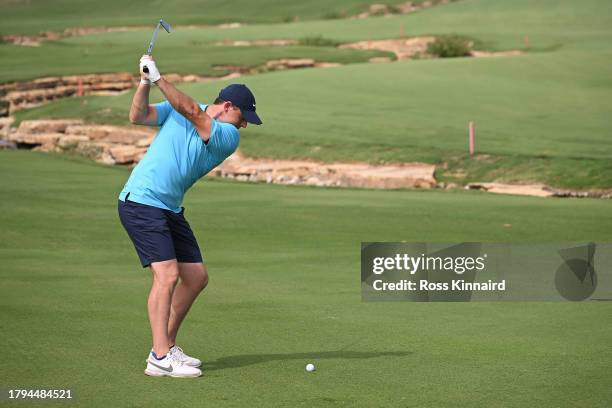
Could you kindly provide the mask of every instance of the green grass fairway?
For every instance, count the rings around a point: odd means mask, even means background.
[[[470,192],[338,190],[234,183],[210,180],[197,184],[187,196],[185,213],[201,242],[212,281],[185,324],[180,344],[205,360],[204,377],[193,380],[154,379],[143,376],[144,362],[150,343],[145,311],[150,274],[142,270],[116,215],[116,195],[129,175],[128,169],[102,167],[80,159],[18,151],[0,151],[0,226],[1,289],[0,294],[1,338],[6,351],[0,370],[2,388],[72,388],[76,398],[71,407],[268,406],[334,406],[609,407],[612,401],[610,384],[612,353],[611,303],[564,303],[366,304],[360,302],[359,267],[360,241],[512,241],[611,240],[612,202],[601,200],[572,200],[511,197]],[[309,361],[319,368],[312,375],[303,371]]]

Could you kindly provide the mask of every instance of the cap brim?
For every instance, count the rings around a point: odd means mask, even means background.
[[[262,123],[261,119],[259,117],[256,113],[255,111],[250,111],[242,110],[242,115],[247,122],[250,123],[257,125],[261,125]]]

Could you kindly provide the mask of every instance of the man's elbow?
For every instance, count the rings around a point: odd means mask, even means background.
[[[187,118],[192,122],[197,119],[200,115],[204,113],[200,107],[199,104],[195,103],[191,103],[183,107],[184,113]]]
[[[129,115],[129,122],[132,124],[138,125],[143,123],[146,117],[146,116],[143,117],[142,115],[137,112],[136,113],[132,112],[130,112]]]

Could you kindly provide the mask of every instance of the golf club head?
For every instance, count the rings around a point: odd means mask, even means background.
[[[170,25],[162,19],[161,20],[160,18],[159,23],[169,34],[171,31],[172,30]]]

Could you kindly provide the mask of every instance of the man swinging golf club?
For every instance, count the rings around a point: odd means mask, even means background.
[[[145,374],[152,376],[197,377],[201,375],[201,361],[184,353],[176,344],[177,333],[184,318],[200,292],[208,285],[208,274],[197,241],[184,215],[182,204],[184,194],[196,181],[222,162],[235,151],[239,143],[239,129],[250,123],[258,125],[262,123],[256,112],[255,97],[244,84],[232,84],[223,89],[212,105],[201,104],[178,90],[161,76],[152,57],[145,54],[140,61],[141,82],[133,97],[129,116],[131,123],[161,127],[144,157],[133,170],[119,197],[118,209],[121,222],[132,241],[143,267],[149,267],[152,272],[153,281],[148,300],[148,313],[153,339],[153,347],[147,359]],[[150,83],[156,84],[168,100],[154,105],[149,104]]]

